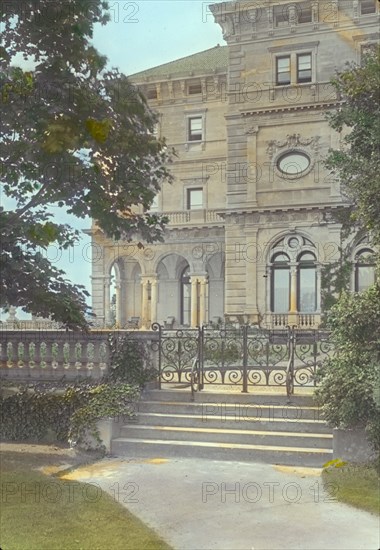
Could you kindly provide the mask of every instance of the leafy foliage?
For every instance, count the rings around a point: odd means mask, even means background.
[[[116,336],[111,334],[109,341],[111,355],[108,379],[112,382],[120,381],[143,388],[146,383],[155,379],[157,372],[151,362],[151,358],[146,346],[141,341],[133,340],[128,335],[124,336]]]
[[[93,449],[94,445],[92,439],[93,437],[97,443],[96,447],[102,448],[102,444],[96,424],[97,421],[104,418],[116,419],[120,416],[126,418],[130,418],[134,416],[135,408],[135,401],[139,394],[138,388],[125,383],[118,382],[117,384],[101,384],[91,389],[89,393],[89,398],[86,404],[82,407],[77,409],[70,418],[70,427],[68,435],[68,439],[73,447],[79,443],[82,447]]]
[[[20,385],[17,392],[7,396],[6,388],[3,388],[1,399],[1,413],[0,434],[3,439],[16,440],[32,439],[41,440],[49,433],[53,432],[59,441],[67,441],[70,424],[70,419],[74,411],[85,404],[89,396],[89,386],[84,383],[60,388],[54,385]]]
[[[1,5],[0,20],[4,27],[2,47],[0,53],[0,111],[2,122],[2,137],[0,149],[2,192],[15,205],[14,209],[0,210],[0,221],[2,233],[1,252],[1,307],[22,306],[25,311],[64,322],[70,328],[86,328],[86,293],[82,287],[71,285],[62,273],[43,257],[43,252],[51,242],[64,249],[78,241],[78,232],[66,225],[56,223],[51,213],[51,206],[64,207],[67,212],[81,218],[91,217],[107,236],[116,240],[137,238],[148,243],[160,239],[166,219],[146,213],[162,183],[172,179],[166,167],[172,157],[163,140],[157,140],[152,134],[157,117],[150,110],[144,98],[116,68],[108,69],[106,57],[100,55],[91,44],[94,23],[107,23],[107,3],[100,1],[67,0],[61,4],[46,0],[6,3]],[[27,72],[17,65],[16,54],[20,54],[35,67]],[[13,286],[16,266],[17,270],[17,285]]]
[[[329,319],[329,325],[332,330],[331,340],[335,347],[335,355],[325,361],[319,373],[321,385],[316,391],[316,397],[322,407],[326,420],[334,427],[350,428],[365,427],[372,443],[380,451],[380,402],[378,393],[379,389],[380,349],[380,286],[378,284],[361,293],[353,294],[344,293],[331,311]]]
[[[95,448],[101,448],[101,443],[96,425],[97,420],[104,418],[132,418],[135,408],[135,403],[139,395],[139,388],[119,381],[110,384],[102,381],[98,382],[81,381],[74,384],[59,386],[50,384],[20,385],[17,391],[7,396],[4,390],[0,399],[1,413],[0,437],[9,440],[44,440],[47,436],[60,441],[70,441],[73,446],[77,444],[90,449],[89,434],[97,443]]]
[[[349,258],[350,254],[350,250],[346,247],[339,246],[339,258],[337,261],[328,263],[322,267],[321,278],[321,294],[322,308],[324,312],[328,312],[342,294],[344,292],[349,291],[353,265]]]
[[[331,127],[342,133],[341,149],[330,152],[326,165],[340,181],[342,193],[348,201],[343,209],[339,209],[335,216],[337,222],[342,224],[342,241],[340,249],[340,259],[323,267],[322,278],[322,301],[324,311],[328,311],[337,300],[343,291],[349,291],[352,266],[349,260],[351,251],[347,243],[348,237],[360,239],[360,235],[369,234],[374,244],[380,245],[380,95],[378,91],[380,86],[380,46],[374,53],[366,55],[361,66],[347,64],[346,70],[340,72],[332,82],[342,100],[340,108],[329,115]]]
[[[345,130],[341,150],[332,151],[327,161],[327,165],[342,183],[344,191],[351,202],[351,211],[350,222],[356,224],[371,232],[376,243],[380,243],[380,93],[380,45],[375,52],[366,56],[362,66],[348,65],[346,70],[338,74],[333,81],[334,85],[342,99],[341,107],[335,112],[330,115],[330,125],[337,131]]]
[[[0,438],[15,440],[31,439],[40,440],[51,434],[59,440],[70,441],[72,445],[79,445],[85,448],[94,448],[93,439],[96,443],[95,447],[101,450],[102,446],[96,424],[98,420],[105,418],[134,417],[135,404],[145,383],[155,377],[157,373],[151,364],[149,355],[144,345],[127,337],[112,334],[109,339],[111,354],[109,372],[99,382],[89,379],[57,384],[47,383],[23,384],[16,386],[16,390],[10,393],[9,382],[4,383],[0,397],[1,412],[0,425]]]
[[[342,248],[342,257],[338,265],[332,265],[324,274],[325,297],[328,305],[333,305],[326,320],[332,331],[331,339],[336,349],[335,355],[324,363],[319,373],[321,385],[316,394],[328,421],[333,426],[346,428],[365,427],[375,449],[380,450],[380,284],[380,257],[377,250],[374,260],[377,264],[378,275],[376,283],[364,292],[352,294],[346,293],[352,267],[348,259],[348,251]],[[342,149],[331,153],[327,164],[339,178],[351,205],[348,216],[343,222],[343,231],[346,237],[351,231],[370,235],[375,245],[380,246],[380,123],[380,46],[376,52],[366,57],[362,66],[351,65],[337,76],[333,83],[343,100],[340,109],[330,116],[330,125],[338,131],[345,130]]]

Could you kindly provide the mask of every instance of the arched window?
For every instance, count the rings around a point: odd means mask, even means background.
[[[275,313],[284,313],[289,311],[290,305],[290,274],[289,259],[288,255],[280,252],[276,254],[272,257],[271,295],[271,311]]]
[[[190,325],[191,321],[191,292],[190,273],[190,269],[188,265],[182,272],[181,277],[180,285],[181,293],[181,298],[180,302],[181,308],[180,314],[181,318],[181,325]]]
[[[366,289],[370,286],[374,284],[375,280],[375,268],[373,258],[373,251],[367,248],[365,248],[357,252],[355,256],[355,292],[360,292]]]
[[[298,272],[297,282],[298,280],[297,289],[298,289],[297,296],[297,308],[299,312],[306,313],[316,312],[317,306],[317,288],[316,265],[316,259],[313,253],[305,252],[298,257]]]
[[[320,283],[320,271],[317,267],[318,263],[314,244],[307,238],[294,233],[281,238],[276,242],[271,251],[270,262],[270,309],[272,313],[314,313],[319,311],[320,305],[319,287]]]

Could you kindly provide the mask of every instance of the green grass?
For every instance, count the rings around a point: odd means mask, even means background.
[[[322,475],[324,483],[329,483],[334,493],[334,497],[340,501],[375,514],[380,515],[380,482],[379,471],[374,464],[348,464],[338,468],[331,467],[324,470]],[[325,487],[329,490],[329,484]]]
[[[51,477],[24,467],[26,465],[1,455],[1,487],[0,546],[2,550],[103,550],[110,547],[112,550],[139,549],[170,550],[169,546],[144,524],[110,496],[88,484]]]

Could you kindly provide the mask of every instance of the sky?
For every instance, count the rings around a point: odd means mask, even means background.
[[[128,75],[189,55],[220,45],[225,44],[220,27],[216,24],[208,7],[210,3],[199,0],[157,0],[117,1],[109,0],[111,20],[106,26],[95,25],[93,43],[100,53],[107,56],[111,67],[117,67],[122,72]],[[84,285],[91,293],[91,255],[90,238],[84,233],[81,242],[74,248],[61,251],[52,245],[45,253],[49,260],[57,267],[64,270],[72,283]],[[69,216],[61,209],[55,206],[52,210],[56,222],[68,223],[81,230],[90,228],[91,220],[79,220],[73,216]],[[21,319],[31,317],[18,310],[17,317]],[[211,3],[218,3],[222,0],[216,0]],[[6,314],[0,316],[6,319]]]
[[[94,35],[94,43],[100,52],[108,56],[111,65],[116,66],[127,75],[174,60],[224,43],[220,27],[216,24],[208,7],[210,3],[199,0],[159,0],[115,1],[109,0],[111,19],[107,26],[97,26]]]

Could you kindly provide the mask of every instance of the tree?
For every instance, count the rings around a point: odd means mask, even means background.
[[[342,99],[341,107],[330,115],[330,126],[338,131],[347,130],[341,150],[332,151],[326,164],[338,177],[342,184],[342,190],[347,196],[351,203],[349,223],[362,228],[371,233],[375,243],[380,244],[380,90],[380,46],[373,52],[366,55],[361,66],[349,64],[346,70],[337,74],[336,78],[332,82]]]
[[[0,210],[1,239],[1,307],[18,306],[36,315],[49,316],[71,328],[86,327],[86,290],[67,281],[64,273],[49,262],[43,252],[52,242],[65,249],[78,240],[78,232],[67,225],[55,223],[50,206],[55,205],[80,218],[91,217],[109,238],[151,242],[162,239],[165,218],[145,213],[163,182],[172,180],[167,167],[172,157],[163,140],[154,139],[153,132],[156,118],[143,97],[117,69],[107,67],[107,59],[99,54],[91,44],[94,24],[108,22],[107,3],[100,1],[67,0],[61,4],[47,0],[31,1],[1,4],[1,22],[4,27],[0,64],[2,138],[0,142],[1,178],[3,196],[15,207]],[[26,71],[16,64],[16,53],[33,64],[33,70]]]
[[[344,283],[347,278],[347,262],[343,262],[334,275],[341,281],[340,295],[328,314],[328,325],[331,330],[331,338],[335,348],[335,355],[324,363],[319,373],[321,385],[316,393],[327,420],[331,425],[346,428],[365,427],[372,445],[380,451],[379,425],[380,421],[380,281],[378,277],[374,285],[363,292],[351,294],[344,290]],[[342,150],[332,152],[328,159],[327,164],[339,178],[351,205],[344,226],[370,235],[376,248],[380,246],[380,93],[380,47],[375,53],[366,57],[362,66],[351,66],[339,74],[333,82],[342,99],[341,107],[330,118],[331,126],[337,130],[349,130],[344,138]],[[378,248],[375,257],[379,269],[380,257]]]
[[[348,64],[346,69],[336,75],[332,82],[342,100],[339,109],[328,115],[331,127],[343,134],[341,150],[332,150],[325,164],[341,183],[341,191],[347,202],[344,207],[338,210],[334,217],[342,226],[340,256],[337,261],[324,266],[322,273],[322,299],[324,311],[328,311],[342,293],[350,288],[352,265],[350,259],[351,251],[347,243],[349,237],[356,236],[358,240],[368,234],[375,246],[380,244],[380,97],[379,89],[380,82],[380,46],[366,55],[362,65]],[[374,263],[379,263],[379,254],[375,254]]]

